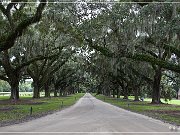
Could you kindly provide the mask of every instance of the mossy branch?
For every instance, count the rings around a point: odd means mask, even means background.
[[[173,64],[167,61],[164,61],[160,59],[156,58],[153,57],[145,54],[136,54],[132,55],[128,55],[125,57],[129,58],[139,61],[148,62],[152,64],[157,65],[161,67],[169,70],[174,71],[178,73],[180,73],[180,66],[178,65]]]
[[[30,25],[31,25],[40,21],[42,14],[43,11],[46,4],[47,0],[41,0],[40,3],[37,8],[35,15],[33,17],[29,17],[22,21],[9,35],[3,38],[0,38],[0,52],[8,49],[12,47],[13,45],[14,47],[15,40],[22,35],[23,31]],[[3,9],[2,6],[1,4],[1,8]]]
[[[146,54],[130,54],[130,53],[123,56],[117,56],[108,49],[100,46],[96,46],[92,45],[90,46],[92,47],[96,50],[101,52],[104,55],[108,57],[124,57],[136,60],[137,61],[148,62],[154,65],[157,65],[161,67],[169,70],[174,71],[178,73],[180,73],[180,66],[178,65],[176,65],[167,61],[162,60]]]

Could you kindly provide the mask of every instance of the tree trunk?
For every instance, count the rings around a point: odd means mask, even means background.
[[[10,63],[11,63],[10,60],[9,53],[8,55],[8,50],[7,50],[3,52],[2,55],[1,63],[3,67],[8,78],[8,80],[7,80],[9,84],[11,87],[11,94],[10,99],[14,100],[15,101],[19,99],[19,83],[20,71],[16,71],[12,66]]]
[[[57,90],[55,88],[54,93],[54,97],[57,97]]]
[[[60,98],[63,94],[62,89],[59,89],[59,96]]]
[[[120,89],[121,88],[117,87],[117,98],[120,98]]]
[[[152,102],[150,103],[156,104],[160,104],[161,103],[160,98],[160,86],[161,80],[162,72],[160,67],[157,67],[159,68],[155,70],[154,80],[153,85],[152,98]]]
[[[115,98],[115,90],[113,88],[113,98]]]
[[[16,82],[13,82],[10,84],[11,88],[11,94],[10,99],[14,101],[17,101],[19,98],[19,81],[14,81]]]
[[[128,86],[127,86],[125,87],[124,88],[124,93],[123,91],[124,97],[123,99],[128,99]]]
[[[75,94],[75,91],[73,87],[71,91],[70,90],[71,94]]]
[[[180,90],[177,90],[176,95],[176,99],[179,99],[179,94]]]
[[[45,83],[44,87],[45,91],[45,97],[50,97],[49,84],[50,83]]]
[[[58,89],[58,85],[54,84],[54,97],[57,97]]]
[[[34,87],[33,98],[40,98],[40,88],[38,82],[34,81]]]
[[[111,93],[110,90],[106,90],[108,91],[106,92],[108,97],[111,97]]]
[[[134,92],[134,101],[139,101],[139,92],[137,87],[135,87],[133,88]]]
[[[66,89],[62,94],[64,98],[65,96],[66,98],[67,94]]]
[[[19,82],[18,73],[16,74],[17,73],[12,73],[10,77],[9,75],[10,81],[9,79],[10,82],[9,83],[11,87],[11,94],[10,99],[14,101],[17,101],[19,98]]]

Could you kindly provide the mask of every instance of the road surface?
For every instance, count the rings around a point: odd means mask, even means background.
[[[70,135],[74,134],[79,135],[116,135],[114,134],[123,135],[175,135],[180,134],[180,132],[173,133],[168,127],[173,125],[166,124],[158,120],[153,119],[148,117],[125,110],[103,102],[93,97],[88,93],[83,97],[74,105],[68,108],[50,115],[43,117],[27,122],[9,126],[3,127],[0,128],[0,135],[4,134],[5,135],[23,135],[21,134],[30,135],[28,134],[46,135],[57,134]]]

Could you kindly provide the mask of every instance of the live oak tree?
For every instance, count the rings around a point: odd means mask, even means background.
[[[1,65],[1,75],[0,75],[2,80],[6,81],[10,84],[11,88],[11,99],[12,99],[16,100],[19,99],[19,82],[21,78],[22,80],[22,75],[24,71],[24,68],[30,64],[31,63],[35,61],[40,60],[45,58],[46,57],[42,55],[36,56],[32,58],[27,58],[27,56],[25,50],[26,49],[28,49],[21,46],[21,43],[23,42],[19,41],[14,47],[9,50],[8,50],[1,52],[1,57],[0,61]]]
[[[9,82],[13,89],[17,89],[19,81],[23,76],[31,76],[34,81],[34,97],[39,97],[39,91],[44,89],[47,97],[49,94],[48,86],[55,85],[55,96],[58,92],[66,94],[73,92],[70,89],[78,88],[97,89],[98,93],[102,93],[106,95],[113,96],[117,95],[118,99],[122,94],[126,100],[130,94],[135,96],[135,100],[139,100],[139,96],[141,96],[145,93],[152,97],[152,103],[161,103],[160,98],[168,97],[168,90],[174,91],[168,82],[171,81],[175,89],[178,90],[178,78],[180,71],[179,59],[180,55],[179,43],[180,39],[179,24],[180,8],[178,3],[154,3],[151,1],[148,3],[143,0],[130,1],[134,3],[106,3],[90,3],[83,1],[68,3],[48,3],[45,9],[46,1],[42,0],[35,5],[27,3],[19,1],[12,1],[8,3],[1,2],[0,9],[2,12],[0,16],[1,31],[0,44],[1,57],[0,62],[0,78]],[[11,97],[19,97],[15,92]],[[39,21],[38,25],[31,25]]]
[[[28,26],[40,21],[42,14],[43,11],[46,4],[46,0],[41,0],[37,7],[32,6],[35,8],[30,12],[28,11],[31,11],[31,6],[26,2],[13,0],[9,2],[0,2],[1,18],[1,31],[0,38],[1,66],[3,67],[2,71],[1,78],[9,83],[11,87],[11,99],[17,100],[19,97],[19,88],[18,90],[19,81],[21,77],[21,72],[22,68],[29,64],[31,62],[38,58],[36,58],[17,65],[18,62],[24,59],[24,56],[20,57],[21,53],[16,51],[16,55],[18,55],[18,59],[15,55],[15,59],[12,58],[13,54],[10,54],[9,50],[8,49],[12,47],[16,44],[17,44],[18,37],[22,36],[24,30],[26,30]],[[43,57],[39,58],[42,59],[42,58]],[[35,2],[34,5],[36,4]]]
[[[79,91],[77,83],[83,83],[83,79],[82,81],[81,79],[83,75],[83,70],[80,70],[80,62],[78,62],[77,57],[75,52],[69,60],[54,74],[53,78],[54,90],[54,95],[57,96],[58,96],[58,92],[60,97],[61,96],[67,95],[67,93],[72,94],[76,92],[77,91]],[[72,89],[69,89],[70,88]]]
[[[53,76],[68,60],[74,52],[73,51],[69,46],[65,47],[64,48],[65,43],[69,41],[69,39],[65,40],[65,38],[64,37],[64,42],[59,43],[59,41],[61,41],[62,36],[59,36],[59,34],[49,30],[49,33],[41,34],[38,40],[34,42],[36,46],[33,46],[33,48],[31,48],[30,56],[32,56],[38,52],[40,52],[47,57],[41,60],[33,62],[27,67],[27,72],[28,74],[33,80],[34,93],[33,97],[35,98],[39,98],[40,96],[40,91],[44,88],[46,97],[49,97],[50,95],[49,87],[48,86]],[[38,47],[37,45],[38,43],[39,45]]]
[[[118,58],[124,57],[139,61],[146,62],[150,63],[153,67],[155,71],[153,89],[154,91],[152,92],[153,98],[152,103],[160,103],[160,86],[162,69],[166,69],[174,71],[179,73],[179,65],[172,63],[171,60],[172,55],[175,54],[177,58],[179,54],[179,49],[175,47],[179,43],[177,28],[178,21],[177,20],[177,10],[176,5],[172,4],[166,5],[168,4],[150,4],[145,7],[138,6],[138,4],[116,4],[112,6],[112,9],[104,13],[100,13],[97,17],[85,20],[80,28],[87,28],[82,30],[81,34],[85,37],[85,41],[89,42],[89,46],[97,50],[102,52],[105,56]],[[109,21],[104,22],[108,19]],[[92,29],[95,27],[97,29]],[[85,31],[88,29],[88,32]],[[149,16],[146,15],[149,14]]]
[[[66,58],[63,60],[58,60],[57,56],[50,59],[46,59],[42,61],[37,62],[39,61],[33,63],[28,67],[27,71],[32,79],[33,79],[34,94],[33,97],[35,98],[39,98],[40,96],[40,92],[43,87],[45,90],[45,96],[48,97],[50,96],[50,92],[48,87],[50,79],[59,68],[64,65],[67,60],[67,58]]]

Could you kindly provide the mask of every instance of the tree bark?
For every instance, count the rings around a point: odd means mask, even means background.
[[[4,51],[2,54],[2,61],[1,59],[2,65],[8,78],[4,77],[8,80],[6,80],[9,84],[11,87],[11,94],[10,99],[15,100],[15,101],[19,99],[19,86],[20,70],[18,71],[14,69],[10,63],[10,58],[8,52],[9,51]]]
[[[60,98],[63,94],[62,89],[59,89],[59,96]]]
[[[154,80],[153,85],[152,98],[152,102],[150,102],[154,104],[158,104],[162,103],[160,100],[160,86],[161,80],[162,72],[160,67],[158,67],[155,71]]]
[[[113,88],[113,98],[115,98],[115,90]]]
[[[54,93],[54,97],[57,97],[57,90],[55,88]]]
[[[54,83],[54,97],[57,97],[58,85],[57,87]]]
[[[124,97],[123,99],[128,99],[128,86],[124,87],[124,91],[123,89],[124,93],[123,91]]]
[[[33,80],[34,82],[34,87],[33,98],[40,98],[40,88],[38,82],[37,82]]]
[[[49,83],[45,83],[44,87],[45,93],[45,97],[50,97],[50,96]]]
[[[134,101],[139,101],[139,92],[137,87],[135,87],[133,88],[134,92]]]
[[[176,99],[180,99],[180,94],[179,96],[180,91],[179,87],[177,91],[176,89]]]
[[[180,99],[179,92],[178,90],[176,93],[176,99]]]
[[[118,87],[117,88],[117,98],[120,98],[120,91]]]
[[[12,79],[13,80],[9,83],[11,87],[11,94],[10,99],[14,101],[17,101],[19,98],[19,83],[18,79],[14,79],[16,78]]]

